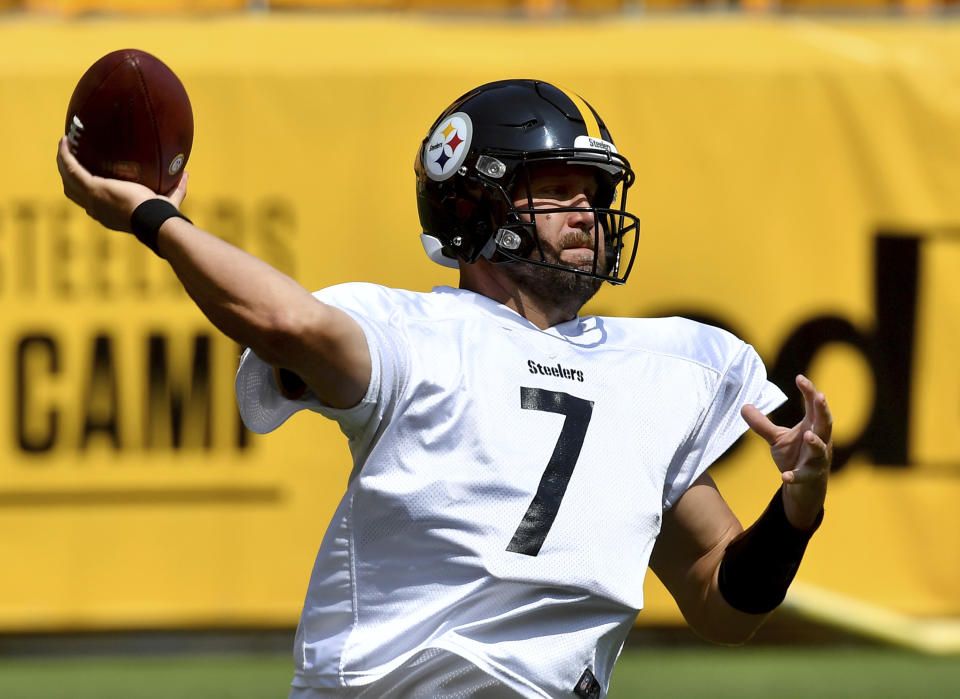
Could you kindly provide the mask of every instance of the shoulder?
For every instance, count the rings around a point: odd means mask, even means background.
[[[595,319],[606,328],[608,343],[627,349],[651,353],[699,365],[721,373],[739,356],[746,352],[753,352],[751,348],[739,338],[726,330],[700,322],[680,317],[650,318],[612,318],[602,317]]]
[[[350,282],[332,286],[313,292],[313,296],[322,302],[373,320],[385,320],[399,313],[408,313],[423,305],[426,294],[364,282]]]
[[[313,296],[322,302],[337,305],[365,302],[370,303],[390,303],[403,296],[415,293],[376,284],[363,282],[348,282],[324,288],[313,292]]]
[[[414,322],[427,321],[431,322],[457,320],[483,314],[477,307],[478,302],[476,294],[449,287],[437,287],[429,292],[419,292],[363,282],[350,282],[325,288],[313,293],[314,297],[323,302],[375,321]]]

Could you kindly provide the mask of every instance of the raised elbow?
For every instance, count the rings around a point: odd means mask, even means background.
[[[274,309],[257,318],[252,340],[249,345],[259,357],[266,362],[278,366],[290,366],[299,354],[309,327],[309,321],[303,312],[292,309]]]

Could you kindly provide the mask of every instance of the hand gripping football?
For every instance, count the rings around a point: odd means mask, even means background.
[[[170,68],[151,54],[135,49],[113,51],[95,62],[80,79],[72,95],[67,112],[65,128],[72,152],[89,171],[96,175],[138,182],[158,193],[166,193],[175,186],[190,155],[193,137],[193,118],[191,105],[184,86]]]

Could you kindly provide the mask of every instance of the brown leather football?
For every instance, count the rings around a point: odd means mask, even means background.
[[[97,175],[139,182],[159,193],[166,193],[175,186],[190,155],[194,130],[192,108],[184,86],[171,69],[153,55],[136,49],[123,49],[108,54],[94,63],[80,79],[72,95],[67,112],[65,128],[73,153],[88,170]]]

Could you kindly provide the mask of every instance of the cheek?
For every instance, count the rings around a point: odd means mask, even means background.
[[[536,213],[536,226],[538,234],[540,238],[552,244],[557,242],[564,225],[563,217],[561,215],[546,213]]]
[[[545,230],[558,230],[563,227],[564,221],[563,215],[554,213],[538,212],[536,216],[538,228],[542,228]]]

